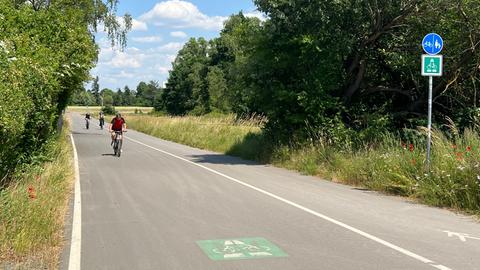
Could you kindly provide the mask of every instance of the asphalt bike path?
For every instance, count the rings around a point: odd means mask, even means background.
[[[480,224],[468,217],[443,210],[420,205],[401,198],[391,197],[301,175],[294,172],[169,142],[130,130],[124,140],[122,157],[114,157],[108,133],[98,127],[97,121],[93,120],[86,131],[83,116],[71,113],[73,137],[78,155],[81,197],[81,249],[64,256],[64,260],[78,260],[82,269],[303,269],[480,269]],[[68,263],[63,262],[62,269],[68,269]]]

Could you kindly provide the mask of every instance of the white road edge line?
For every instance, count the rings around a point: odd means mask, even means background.
[[[81,194],[80,179],[78,157],[77,151],[74,139],[72,134],[70,134],[72,144],[74,159],[75,180],[74,197],[74,204],[73,215],[72,230],[71,239],[70,254],[69,259],[68,270],[81,270]]]
[[[220,176],[261,193],[275,199],[320,218],[330,222],[353,232],[371,240],[419,261],[441,270],[452,270],[445,266],[437,264],[433,261],[396,245],[384,240],[339,221],[310,209],[294,202],[288,200],[269,192],[244,182],[207,167],[189,160],[165,151],[146,144],[131,138],[125,137],[127,139],[151,149],[155,150],[180,160],[204,169],[210,172]]]

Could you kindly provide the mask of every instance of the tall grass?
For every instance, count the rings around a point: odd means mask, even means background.
[[[56,269],[62,243],[64,218],[66,213],[68,199],[72,184],[72,175],[71,147],[69,141],[67,128],[64,128],[63,132],[53,141],[48,144],[40,156],[37,164],[27,166],[17,173],[11,184],[0,191],[0,268],[15,269]]]
[[[254,117],[247,119],[238,119],[233,115],[218,117],[219,116],[183,117],[170,117],[162,116],[160,117],[143,115],[128,115],[126,119],[128,127],[167,140],[173,141],[195,147],[224,153],[230,150],[235,145],[240,143],[250,134],[261,134],[261,129],[265,120],[259,117]]]
[[[305,174],[320,176],[338,182],[396,195],[407,196],[433,206],[453,208],[480,214],[480,136],[475,130],[466,130],[461,136],[453,125],[450,127],[452,136],[448,137],[441,130],[434,130],[431,167],[427,168],[426,161],[426,153],[425,130],[410,132],[409,141],[403,141],[395,134],[378,134],[375,142],[370,142],[362,147],[353,147],[347,142],[348,147],[341,147],[319,138],[306,143],[299,143],[286,146],[274,145],[263,136],[262,129],[265,119],[251,119],[237,123],[235,116],[221,117],[179,117],[129,116],[127,120],[131,128],[165,139],[196,147],[256,160],[299,171]]]
[[[414,198],[429,205],[459,209],[474,213],[480,214],[480,136],[474,130],[466,130],[462,136],[455,136],[449,139],[440,130],[433,130],[432,162],[429,168],[426,163],[426,146],[425,141],[421,136],[409,142],[403,142],[396,136],[390,134],[382,135],[377,144],[354,150],[342,150],[334,146],[315,143],[300,147],[280,147],[275,149],[271,160],[276,165],[300,171],[305,174],[322,176],[339,182],[392,194],[406,196]]]

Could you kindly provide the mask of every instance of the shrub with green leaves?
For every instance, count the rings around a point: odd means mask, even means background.
[[[85,0],[78,1],[68,0],[36,1],[18,1],[0,0],[0,187],[6,184],[8,178],[18,165],[32,161],[32,153],[39,149],[56,131],[56,122],[68,103],[73,92],[89,80],[89,72],[95,65],[98,54],[98,47],[95,43],[92,33],[98,23],[104,22],[113,41],[118,41],[121,47],[125,45],[125,34],[131,26],[131,17],[125,16],[125,27],[121,28],[114,12],[117,1],[110,0],[105,3],[101,1]]]

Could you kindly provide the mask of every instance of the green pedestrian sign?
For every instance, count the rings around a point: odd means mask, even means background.
[[[442,76],[443,70],[443,56],[441,55],[422,55],[422,76],[434,76],[434,77],[438,76]]]
[[[288,255],[275,245],[264,238],[236,238],[234,239],[227,239],[209,240],[197,241],[197,243],[204,252],[210,259],[215,261],[230,260],[252,259],[282,257],[287,257]]]

